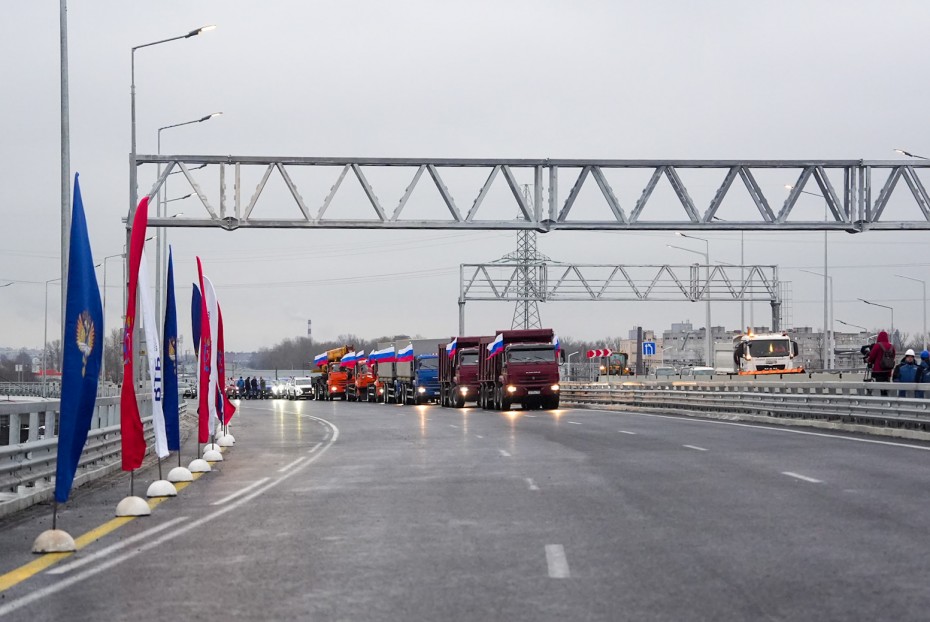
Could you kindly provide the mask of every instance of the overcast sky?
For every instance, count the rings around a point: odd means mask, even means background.
[[[930,6],[926,1],[711,2],[448,2],[71,1],[69,23],[72,172],[80,172],[95,261],[122,252],[128,197],[130,47],[216,23],[216,31],[137,52],[138,152],[155,153],[157,128],[223,110],[223,117],[163,133],[164,153],[305,156],[600,158],[896,158],[896,146],[930,155],[926,37]],[[189,334],[189,293],[198,254],[219,291],[230,350],[249,350],[305,333],[308,318],[320,340],[349,332],[366,336],[399,333],[446,336],[457,332],[458,264],[492,260],[514,249],[516,233],[172,229],[182,333]],[[0,346],[36,346],[42,342],[45,281],[59,275],[59,57],[58,2],[10,2],[0,23],[0,165],[3,187],[0,263],[0,303]],[[888,312],[855,301],[865,296],[894,305],[896,326],[913,333],[922,329],[921,285],[892,276],[927,274],[926,233],[829,234],[837,319],[870,327],[888,326]],[[658,330],[685,319],[704,325],[702,303],[551,303],[541,308],[543,322],[566,336],[590,339],[625,333],[636,324]],[[823,234],[763,232],[745,234],[747,263],[778,263],[793,288],[793,325],[822,326],[822,280],[798,269],[823,270]],[[696,257],[665,246],[684,243],[671,233],[575,233],[540,235],[540,252],[569,262],[692,263]],[[512,304],[470,303],[466,332],[485,333],[511,325]],[[108,261],[108,329],[120,326],[120,262]],[[739,262],[739,234],[709,233],[712,259]],[[748,219],[758,214],[745,192],[719,212],[727,219]],[[629,211],[646,180],[612,181],[619,199]],[[738,327],[739,304],[714,304],[714,323]],[[378,197],[392,210],[409,178],[383,185]],[[49,287],[49,334],[60,331],[58,287]],[[307,202],[319,206],[335,175],[307,185]],[[688,186],[702,210],[721,179]],[[331,208],[357,214],[363,194],[356,187]],[[192,198],[168,206],[191,217],[205,213]],[[681,210],[668,190],[655,194],[656,209]],[[919,214],[911,201],[889,206],[889,217]],[[802,197],[803,208],[816,218],[823,205],[816,197]],[[260,215],[295,213],[283,199]],[[242,194],[250,197],[261,172],[247,175]],[[503,193],[484,209],[512,210]],[[763,178],[772,197],[788,179]],[[438,209],[426,193],[414,209]],[[188,192],[174,177],[169,198]],[[768,318],[767,305],[757,304],[755,319]],[[595,209],[596,195],[577,209]],[[218,189],[215,172],[204,187]],[[268,196],[285,198],[279,184]],[[144,193],[152,178],[139,179]]]

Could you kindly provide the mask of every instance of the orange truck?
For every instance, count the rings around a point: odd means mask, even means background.
[[[347,391],[350,375],[354,375],[351,369],[342,365],[342,358],[354,350],[353,345],[346,345],[330,350],[314,357],[314,362],[323,375],[314,379],[314,398],[318,400],[332,400],[339,398],[343,400],[347,399]]]
[[[378,391],[380,387],[377,376],[367,358],[361,358],[355,364],[354,370],[349,370],[349,377],[347,387],[347,396],[349,401],[363,401],[372,402],[377,401]]]

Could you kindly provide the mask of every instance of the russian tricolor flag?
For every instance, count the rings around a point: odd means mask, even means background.
[[[413,361],[414,357],[414,349],[412,343],[411,343],[399,351],[396,356],[396,362],[409,362]]]
[[[315,367],[320,367],[324,365],[327,361],[327,356],[326,352],[321,354],[317,355],[313,358]]]
[[[357,353],[353,351],[347,354],[342,358],[340,362],[342,366],[347,367],[354,367],[358,359]]]
[[[499,334],[487,347],[488,351],[488,359],[498,354],[502,351],[503,347],[503,335]]]
[[[457,349],[457,336],[453,341],[448,344],[445,349],[447,354],[450,359],[453,358]]]
[[[386,363],[395,362],[395,352],[393,346],[373,352],[369,355],[369,359],[371,362]]]
[[[554,335],[552,343],[553,347],[556,352],[560,351],[561,346],[560,341],[558,335]]]

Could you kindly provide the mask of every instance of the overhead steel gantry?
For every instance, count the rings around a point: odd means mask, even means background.
[[[562,230],[840,230],[853,233],[868,230],[930,230],[930,197],[920,177],[930,166],[926,161],[806,160],[623,160],[270,157],[137,155],[135,164],[147,172],[162,164],[163,169],[147,194],[152,199],[171,173],[186,179],[204,207],[203,217],[149,217],[150,227],[288,228],[333,228],[510,230],[531,229],[541,232]],[[291,218],[263,217],[263,192],[271,176],[280,176],[291,196],[294,214]],[[404,214],[412,193],[419,185],[431,183],[438,191],[444,216],[425,220]],[[621,205],[607,175],[618,169],[647,171],[649,178],[636,201]],[[695,170],[719,170],[719,186],[707,205],[697,204],[679,172]],[[305,166],[332,170],[332,187],[312,202],[305,199],[306,190],[296,184],[292,172]],[[359,183],[367,201],[370,217],[349,218],[332,205],[334,197],[349,183]],[[395,204],[385,205],[367,177],[374,170],[387,170],[405,177],[406,189]],[[445,171],[462,167],[487,170],[485,181],[466,196],[454,196],[443,179]],[[592,183],[603,200],[605,218],[589,220],[572,213],[581,190]],[[780,186],[778,196],[767,196],[757,178],[760,170],[783,169],[798,175],[789,192]],[[659,184],[669,183],[681,206],[677,218],[657,218],[652,194]],[[824,197],[827,216],[817,221],[794,216],[801,193],[813,192]],[[891,197],[903,184],[909,189],[913,217],[895,220],[882,218]],[[716,213],[728,196],[739,191],[750,207],[742,219],[715,220]],[[203,166],[218,172],[218,187],[208,193],[191,170]],[[507,185],[514,202],[484,201],[495,183]],[[254,190],[243,188],[242,172],[249,168],[261,170],[261,178]],[[516,176],[533,182],[533,194],[525,198]],[[566,191],[559,186],[559,177],[567,172],[575,180]],[[873,193],[873,177],[882,187]],[[514,219],[514,206],[520,216]]]
[[[525,288],[522,279],[524,263],[507,263],[462,264],[460,268],[459,333],[465,335],[465,302],[470,301],[495,301],[516,302],[529,299],[540,302],[563,301],[691,301],[765,301],[771,304],[773,330],[779,330],[781,324],[778,267],[774,265],[629,265],[607,264],[571,264],[556,262],[541,262],[535,265],[535,280]]]

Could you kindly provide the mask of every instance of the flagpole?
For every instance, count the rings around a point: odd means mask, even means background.
[[[57,529],[57,508],[58,506],[57,501],[53,497],[53,502],[52,506],[53,510],[52,514],[53,518],[52,527],[53,530]]]

